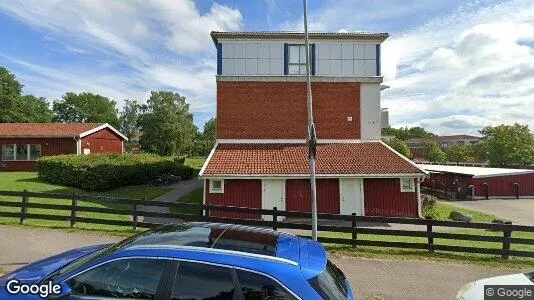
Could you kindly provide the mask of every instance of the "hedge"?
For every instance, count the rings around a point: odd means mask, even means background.
[[[91,155],[64,155],[45,157],[40,158],[37,163],[38,171],[38,176],[46,182],[84,189],[91,191],[102,191],[124,186],[133,185],[147,184],[161,176],[169,174],[179,177],[181,179],[188,179],[193,177],[195,172],[194,169],[184,165],[184,158],[168,157],[164,157],[152,154],[93,154]]]

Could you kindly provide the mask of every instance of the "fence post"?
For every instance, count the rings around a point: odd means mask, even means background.
[[[484,193],[486,201],[488,198],[489,200],[489,187],[488,183],[483,183],[484,189]]]
[[[275,230],[276,232],[277,228],[277,217],[278,213],[277,211],[277,207],[273,207],[272,215],[272,219],[273,225],[272,224],[273,230]]]
[[[210,213],[210,204],[211,203],[207,202],[206,203],[204,206],[204,216],[209,217]]]
[[[517,183],[514,183],[516,198],[517,199],[519,199],[520,190],[520,186],[519,183],[515,182]]]
[[[428,249],[429,253],[434,253],[434,247],[433,232],[433,228],[432,224],[427,224],[426,227],[427,225],[428,245]]]
[[[132,225],[134,232],[137,228],[138,222],[138,203],[136,203],[133,205],[132,218]],[[143,198],[143,202],[147,199]]]
[[[78,201],[78,196],[75,192],[72,196],[71,214],[70,217],[70,227],[72,228],[75,226],[76,222],[76,216],[77,210],[76,212]]]
[[[352,225],[351,223],[352,231],[352,236],[351,245],[352,247],[356,247],[357,235],[357,215],[356,213],[352,213]]]
[[[507,228],[506,227],[503,231],[503,239],[502,254],[502,258],[504,259],[508,259],[510,255],[510,246],[511,230]]]
[[[471,200],[475,200],[475,190],[474,185],[469,185],[469,191],[471,196]]]
[[[21,211],[20,222],[21,226],[23,224],[26,218],[27,214],[27,205],[29,201],[28,192],[29,191],[25,189],[23,192],[21,207]]]

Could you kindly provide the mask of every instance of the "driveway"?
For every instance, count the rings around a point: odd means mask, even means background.
[[[453,299],[458,289],[464,284],[479,278],[514,273],[514,271],[470,265],[443,264],[424,261],[405,261],[368,259],[341,256],[331,258],[346,274],[354,289],[358,299],[381,299],[373,296],[381,296],[385,299]],[[109,236],[100,234],[48,229],[37,229],[25,227],[13,227],[0,225],[0,268],[11,270],[36,260],[77,247],[94,244],[115,242],[121,240],[121,237]]]
[[[468,209],[476,210],[482,212],[489,213],[494,215],[511,221],[515,224],[534,226],[534,199],[490,199],[488,200],[465,201],[445,202],[448,204]]]

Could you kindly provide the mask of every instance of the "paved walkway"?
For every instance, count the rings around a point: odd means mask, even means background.
[[[340,256],[331,258],[344,272],[354,288],[354,292],[357,299],[381,299],[373,296],[381,296],[385,299],[453,299],[458,289],[465,283],[481,278],[519,272],[517,271],[471,265],[443,264],[425,261],[416,261],[382,260]],[[68,232],[64,230],[42,229],[37,228],[0,225],[0,267],[8,271],[29,263],[73,248],[96,244],[116,242],[124,238],[113,236],[109,236],[96,233],[77,232]]]
[[[153,200],[169,202],[178,202],[181,198],[190,193],[194,190],[202,187],[202,181],[197,178],[181,181],[169,186],[169,188],[173,188],[173,190],[161,196],[154,199]],[[174,219],[154,217],[145,217],[140,219],[140,221],[149,223],[153,223],[166,224],[176,222],[180,219]],[[152,212],[171,213],[170,209],[167,207],[150,206],[146,205],[144,206],[140,206],[138,209],[142,211]]]
[[[445,202],[448,204],[463,208],[475,210],[486,213],[492,214],[505,219],[512,221],[514,224],[534,226],[534,199],[491,199],[487,200]]]

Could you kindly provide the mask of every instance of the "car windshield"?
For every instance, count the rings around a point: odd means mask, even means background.
[[[346,282],[346,277],[338,267],[330,261],[328,259],[325,270],[317,276],[309,280],[308,281],[311,285],[323,299],[328,300],[343,299],[347,299],[348,295],[347,283]]]

